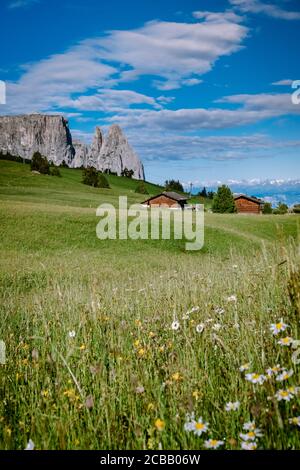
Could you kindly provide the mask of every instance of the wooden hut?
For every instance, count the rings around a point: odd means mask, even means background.
[[[173,192],[168,192],[166,191],[159,194],[148,199],[142,203],[143,205],[152,206],[167,206],[171,208],[181,208],[183,209],[185,204],[187,203],[187,197],[172,191]]]
[[[236,209],[238,213],[259,214],[261,214],[263,207],[263,201],[255,197],[249,196],[243,194],[239,194],[234,196],[235,203]]]

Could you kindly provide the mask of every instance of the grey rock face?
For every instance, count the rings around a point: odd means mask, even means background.
[[[118,125],[112,125],[109,130],[107,136],[104,136],[100,128],[96,126],[94,138],[89,148],[86,145],[76,141],[74,144],[75,150],[75,158],[72,165],[73,167],[92,166],[100,171],[110,170],[120,176],[122,172],[125,168],[134,172],[133,177],[137,179],[144,179],[144,168],[139,158],[127,141],[127,139]]]
[[[144,179],[144,169],[139,158],[128,143],[127,139],[118,125],[112,125],[109,130],[107,137],[104,140],[98,159],[97,168],[102,171],[108,169],[120,175],[125,168],[134,171],[134,178],[139,179]]]
[[[144,179],[144,168],[139,158],[128,142],[120,127],[116,125],[110,127],[107,136],[103,136],[101,129],[96,127],[93,141],[90,147],[80,141],[73,141],[68,125],[68,121],[60,115],[51,115],[31,114],[33,115],[9,116],[0,116],[0,152],[31,159],[34,152],[38,151],[50,161],[59,166],[64,161],[69,166],[75,168],[92,166],[101,171],[109,170],[120,175],[125,168],[134,172],[133,177],[137,179]]]
[[[34,152],[38,151],[50,161],[58,165],[65,161],[69,166],[74,158],[75,152],[72,143],[72,138],[69,130],[68,123],[62,116],[57,115],[53,116],[49,115],[31,114],[33,115],[11,116],[0,116],[0,151],[3,153],[9,153],[15,156],[31,159]]]
[[[77,168],[82,167],[80,166],[86,167],[90,166],[88,161],[89,147],[84,143],[78,140],[74,140],[76,141],[73,141],[73,145],[75,153],[75,156],[72,162],[72,166],[73,168]]]
[[[103,143],[103,137],[101,129],[97,126],[95,130],[95,134],[91,145],[89,150],[88,159],[89,165],[94,167],[100,170],[98,162],[102,147]]]

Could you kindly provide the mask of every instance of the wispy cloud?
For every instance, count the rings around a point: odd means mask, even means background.
[[[240,11],[246,13],[255,13],[259,14],[261,13],[271,17],[286,20],[300,20],[300,11],[289,11],[272,3],[266,3],[259,0],[229,0],[230,3]]]
[[[21,8],[29,6],[33,4],[39,3],[40,0],[11,0],[8,4],[8,8],[10,9],[14,9]]]
[[[130,103],[145,104],[158,108],[157,104],[153,98],[136,93],[129,94],[126,90],[112,94],[109,90],[117,85],[134,81],[143,75],[151,76],[153,86],[160,90],[170,90],[186,86],[194,86],[201,83],[201,76],[211,70],[218,59],[231,54],[241,49],[243,41],[248,33],[248,29],[241,24],[238,15],[225,13],[213,14],[206,12],[198,13],[199,21],[188,23],[156,21],[149,22],[137,29],[120,31],[111,31],[99,38],[88,38],[63,53],[53,55],[41,61],[23,67],[25,71],[17,82],[8,83],[8,105],[5,111],[16,113],[38,111],[45,112],[65,107],[68,100],[73,109],[76,102],[80,110],[86,105],[89,109],[106,110],[106,103],[119,100],[121,105],[125,104],[124,97],[126,92]],[[73,99],[74,94],[84,94],[84,96]],[[98,93],[99,88],[104,89]]]
[[[221,136],[216,134],[208,136],[186,135],[176,132],[151,132],[147,129],[142,132],[135,132],[129,129],[127,132],[128,139],[133,143],[134,147],[146,162],[178,161],[189,162],[201,159],[213,161],[223,161],[246,160],[256,158],[273,158],[282,155],[283,150],[286,155],[291,154],[296,154],[300,145],[300,140],[275,139],[263,134],[255,134],[236,136]]]
[[[291,86],[294,80],[290,79],[284,79],[271,83],[271,85],[278,86]]]
[[[163,130],[193,131],[204,129],[223,129],[252,124],[267,119],[290,115],[300,115],[300,107],[293,104],[289,93],[279,94],[264,93],[260,94],[243,94],[227,96],[215,101],[215,103],[229,104],[230,108],[219,107],[203,108],[186,108],[176,110],[166,109],[156,110],[142,109],[128,110],[122,113],[107,118],[107,122],[117,122],[122,126],[128,128],[143,128]],[[232,105],[236,105],[235,109],[232,109]]]

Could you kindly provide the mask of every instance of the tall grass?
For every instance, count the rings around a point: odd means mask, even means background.
[[[112,191],[89,188],[80,183],[81,173],[75,170],[62,169],[62,179],[30,174],[26,165],[0,161],[0,339],[6,343],[6,365],[0,365],[0,449],[23,449],[31,438],[37,449],[200,449],[210,436],[222,442],[225,449],[239,449],[242,444],[241,433],[246,422],[254,421],[264,435],[255,439],[259,449],[300,449],[299,428],[288,420],[300,415],[300,402],[297,388],[289,395],[290,401],[277,400],[276,393],[293,385],[299,386],[298,343],[281,347],[278,339],[290,335],[296,342],[299,338],[300,300],[299,251],[296,216],[254,217],[206,214],[205,247],[199,252],[185,254],[181,240],[102,241],[96,238],[95,208],[102,202],[115,203],[119,195],[127,194],[130,202],[138,202],[140,197],[134,193],[135,182],[109,176]],[[246,380],[246,374],[253,372],[267,376],[266,370],[279,364],[294,374],[282,383],[274,376],[260,385]],[[208,431],[200,436],[185,430],[186,414],[193,414],[209,423]],[[269,326],[282,318],[289,328],[274,337]],[[240,401],[237,411],[225,411],[226,403]],[[240,372],[239,367],[249,362],[249,371]],[[148,189],[151,194],[160,189],[149,184]],[[179,324],[179,329],[171,329],[174,322]]]
[[[1,449],[23,449],[30,438],[40,449],[202,449],[205,438],[212,437],[224,441],[226,450],[240,448],[243,423],[253,419],[264,434],[258,440],[258,447],[280,449],[299,448],[299,430],[287,420],[299,414],[300,399],[295,394],[289,402],[277,401],[275,394],[278,389],[299,384],[299,369],[291,360],[293,348],[277,345],[279,337],[289,335],[299,339],[299,310],[290,301],[288,283],[292,272],[298,272],[299,251],[294,243],[287,248],[262,250],[259,255],[245,257],[233,251],[225,262],[223,257],[172,256],[160,253],[159,260],[151,265],[146,255],[128,275],[118,262],[99,264],[99,257],[90,256],[75,260],[45,258],[42,264],[36,260],[24,270],[1,271],[1,323],[0,336],[7,345],[7,364],[1,367],[0,442]],[[262,385],[250,383],[238,369],[245,362],[250,362],[250,372],[266,373],[266,369],[279,364],[295,372],[285,384],[269,378]],[[209,423],[209,431],[200,437],[184,430],[186,414],[192,412]],[[269,326],[282,318],[290,326],[283,335],[273,336]],[[228,401],[240,401],[240,409],[228,413],[224,408]],[[175,319],[181,325],[177,331],[170,328]],[[202,334],[196,331],[196,325],[205,324]],[[200,307],[192,313],[185,315],[193,307]],[[227,301],[234,294],[236,301]]]

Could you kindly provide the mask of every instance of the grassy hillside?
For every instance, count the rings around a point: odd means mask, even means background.
[[[240,449],[242,444],[243,424],[251,420],[262,430],[263,436],[254,438],[258,448],[300,448],[299,430],[288,420],[300,414],[300,402],[297,388],[289,391],[290,401],[276,399],[278,392],[299,384],[299,367],[292,360],[294,348],[278,344],[278,339],[287,335],[298,341],[300,306],[297,297],[300,281],[299,264],[298,216],[257,216],[205,214],[205,247],[199,252],[187,253],[181,240],[97,240],[95,232],[97,220],[94,209],[102,202],[116,203],[118,195],[127,195],[130,202],[140,202],[145,196],[134,193],[136,182],[123,178],[108,176],[112,190],[96,189],[81,184],[81,171],[62,169],[62,178],[31,174],[27,165],[0,161],[0,337],[6,344],[6,365],[0,365],[0,449],[23,449],[31,438],[40,449],[201,449],[208,438],[222,440],[225,449]],[[249,371],[268,376],[267,369],[278,364],[294,372],[290,378],[279,381],[274,374],[260,385],[251,383],[239,369],[243,363],[249,363]],[[186,414],[191,413],[209,423],[208,431],[200,436],[185,430]],[[269,327],[282,319],[289,327],[274,337]],[[240,401],[239,410],[229,412],[224,409],[228,401]],[[162,189],[149,183],[148,188],[152,195]],[[179,321],[179,329],[172,329],[173,320]]]

